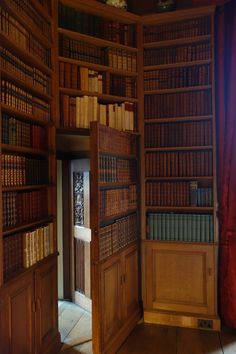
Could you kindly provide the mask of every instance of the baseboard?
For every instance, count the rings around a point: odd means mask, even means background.
[[[210,316],[202,315],[204,316],[198,315],[198,316],[190,314],[181,314],[164,311],[151,311],[144,310],[144,323],[150,323],[171,326],[190,328],[193,328],[207,330],[220,331],[221,327],[220,323],[220,319],[216,316]]]

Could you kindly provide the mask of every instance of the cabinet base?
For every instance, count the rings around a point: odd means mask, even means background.
[[[163,325],[180,327],[193,328],[207,330],[220,331],[221,327],[220,326],[220,319],[216,316],[194,316],[191,314],[180,314],[171,312],[153,311],[144,311],[144,323],[150,323]]]

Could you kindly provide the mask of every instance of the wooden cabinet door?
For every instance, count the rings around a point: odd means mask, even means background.
[[[102,324],[101,322],[102,330],[102,336],[103,346],[105,347],[117,333],[120,328],[122,324],[122,286],[121,288],[122,277],[121,279],[122,272],[120,256],[116,256],[106,262],[101,266],[101,282],[100,286],[101,296],[101,302]]]
[[[149,309],[171,311],[207,315],[214,315],[216,309],[214,272],[215,266],[215,254],[214,245],[180,244],[150,243],[146,245],[145,259],[146,258],[145,272],[146,282],[146,308]]]
[[[126,250],[123,255],[123,275],[122,279],[123,287],[123,313],[124,321],[134,315],[138,311],[139,307],[139,300],[138,277],[138,253],[137,246],[135,245]]]
[[[52,258],[52,260],[35,271],[35,298],[37,306],[36,313],[36,352],[37,354],[56,352],[56,348],[58,346],[60,341],[58,335],[58,319],[57,296],[57,267],[56,258]],[[55,349],[52,350],[53,346]]]
[[[33,354],[34,339],[33,341],[34,336],[33,309],[34,290],[33,281],[33,277],[32,273],[27,273],[29,274],[20,277],[14,283],[10,284],[3,289],[0,299],[0,354]]]

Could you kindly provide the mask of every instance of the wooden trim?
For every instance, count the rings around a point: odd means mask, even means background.
[[[179,87],[168,89],[161,89],[144,91],[144,94],[147,95],[152,95],[163,94],[174,93],[189,92],[201,90],[208,90],[212,88],[212,85],[203,85],[205,86],[198,85],[200,86],[184,87]]]
[[[72,212],[71,207],[71,186],[70,165],[70,161],[62,160],[62,196],[63,204],[62,202],[63,224],[63,266],[64,288],[64,299],[73,299],[73,285],[72,264],[72,255],[71,238],[72,240],[71,215]]]
[[[47,216],[49,217],[41,218],[41,219],[29,222],[16,226],[4,229],[3,230],[3,236],[6,236],[13,233],[21,231],[35,227],[36,227],[42,224],[52,222],[54,218],[53,216]]]
[[[166,40],[155,42],[150,42],[144,43],[144,49],[153,48],[158,48],[170,46],[181,45],[185,44],[202,42],[211,40],[211,35],[201,35],[203,36],[193,37],[182,38],[180,39]]]
[[[187,151],[204,150],[212,150],[213,147],[211,146],[181,146],[177,147],[169,147],[151,148],[145,148],[145,152],[149,152],[168,151]]]
[[[178,62],[168,64],[150,65],[148,65],[144,66],[144,71],[160,70],[165,69],[182,67],[186,67],[211,64],[211,60],[200,60],[196,61],[180,62]]]
[[[54,152],[47,151],[49,150],[44,150],[27,147],[16,145],[5,144],[1,144],[2,150],[2,151],[7,152],[14,152],[30,154],[32,155],[47,156]]]
[[[212,119],[212,115],[208,115],[210,116],[195,116],[177,117],[157,118],[147,119],[146,117],[145,122],[145,124],[160,123],[176,122],[189,121],[195,121],[210,120]]]

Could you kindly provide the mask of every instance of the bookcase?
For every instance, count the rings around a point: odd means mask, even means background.
[[[214,7],[207,7],[191,10],[184,10],[169,14],[143,16],[143,48],[144,52],[143,87],[144,112],[142,150],[142,198],[145,202],[142,208],[143,221],[142,226],[143,251],[142,256],[144,321],[165,324],[210,329],[219,329],[219,320],[217,314],[216,286],[217,272],[217,250],[218,246],[216,210],[217,206],[216,183],[215,134],[214,58]]]
[[[137,205],[138,193],[138,177],[137,173],[138,167],[138,136],[130,133],[120,131],[92,121],[91,126],[91,139],[93,143],[91,149],[91,217],[92,240],[91,247],[92,280],[93,348],[93,353],[100,353],[115,352],[135,325],[140,317],[140,300],[138,276],[138,263],[139,249],[138,245],[139,231],[139,213]]]
[[[0,48],[1,112],[1,183],[0,192],[1,196],[0,271],[0,293],[1,315],[0,353],[50,353],[58,351],[60,344],[57,322],[57,268],[56,261],[57,253],[55,219],[55,147],[53,70],[54,66],[51,59],[53,51],[52,42],[52,19],[50,11],[51,5],[50,1],[9,0],[0,2],[0,34],[1,44]]]

